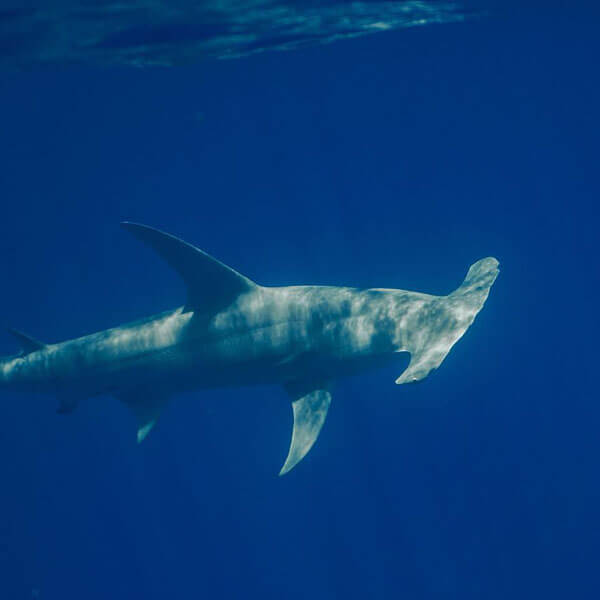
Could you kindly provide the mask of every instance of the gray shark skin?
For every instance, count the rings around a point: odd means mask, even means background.
[[[325,420],[331,400],[331,385],[336,379],[381,365],[408,351],[411,362],[395,382],[399,384],[420,381],[439,366],[483,306],[498,272],[498,260],[489,257],[472,264],[462,285],[446,297],[401,290],[316,286],[264,287],[257,284],[198,249],[170,235],[140,224],[122,223],[123,227],[157,252],[182,277],[187,287],[187,301],[184,306],[146,319],[57,344],[46,344],[11,329],[23,347],[22,354],[0,360],[0,387],[4,389],[56,393],[60,402],[58,412],[70,413],[81,399],[111,393],[128,405],[138,419],[138,441],[142,441],[151,430],[168,399],[178,392],[201,388],[277,383],[284,386],[292,401],[294,425],[289,453],[280,473],[287,473],[305,456],[315,442]]]

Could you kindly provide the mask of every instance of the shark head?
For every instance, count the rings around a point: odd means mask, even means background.
[[[396,351],[408,351],[411,355],[411,359],[408,367],[396,381],[397,384],[418,382],[424,378],[441,364],[453,346],[463,335],[472,323],[488,297],[489,291],[499,272],[499,262],[494,258],[490,257],[479,260],[471,266],[462,285],[448,296],[428,296],[424,294],[404,293],[400,292],[397,300],[398,312],[395,322],[395,333]]]

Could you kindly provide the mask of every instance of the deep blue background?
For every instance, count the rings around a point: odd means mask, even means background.
[[[382,34],[323,47],[168,70],[60,69],[4,75],[0,81],[1,312],[4,322],[50,342],[75,337],[183,303],[183,285],[153,254],[118,229],[119,220],[136,220],[162,228],[200,246],[262,284],[314,283],[403,288],[444,294],[458,286],[472,261],[490,254],[499,258],[502,270],[483,312],[437,372],[419,386],[396,387],[394,368],[340,382],[321,438],[306,459],[288,477],[276,478],[290,441],[291,411],[283,391],[275,387],[206,392],[175,399],[143,446],[136,446],[134,418],[112,397],[84,402],[71,418],[55,416],[55,398],[2,395],[0,409],[0,597],[9,599],[204,598],[424,598],[598,598],[600,418],[596,380],[598,352],[598,146],[600,98],[597,17],[579,6],[576,13],[544,12],[542,7],[477,21]],[[14,340],[1,336],[0,355],[15,352]]]

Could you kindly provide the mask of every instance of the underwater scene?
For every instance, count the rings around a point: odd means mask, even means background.
[[[600,409],[596,387],[598,351],[600,79],[598,73],[600,9],[594,2],[467,0],[0,0],[0,262],[2,269],[0,367],[0,599],[78,600],[191,598],[216,600],[595,599],[600,596],[597,567],[600,551]]]

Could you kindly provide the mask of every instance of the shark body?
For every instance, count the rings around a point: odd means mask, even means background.
[[[410,363],[395,383],[417,382],[438,367],[481,309],[498,272],[498,260],[486,257],[471,266],[462,285],[446,297],[401,290],[313,286],[268,287],[258,285],[195,247],[165,233],[143,225],[124,222],[123,226],[158,253],[180,274],[187,285],[187,303],[179,308],[136,322],[57,344],[45,344],[12,329],[24,348],[22,354],[0,361],[0,388],[55,393],[60,399],[59,412],[70,413],[82,398],[111,393],[127,404],[138,418],[138,441],[142,441],[153,427],[162,409],[173,394],[191,389],[271,383],[281,383],[290,395],[294,416],[294,427],[289,452],[280,474],[288,472],[306,455],[318,437],[331,401],[331,385],[337,378],[366,370],[393,360],[401,353],[410,352]]]

